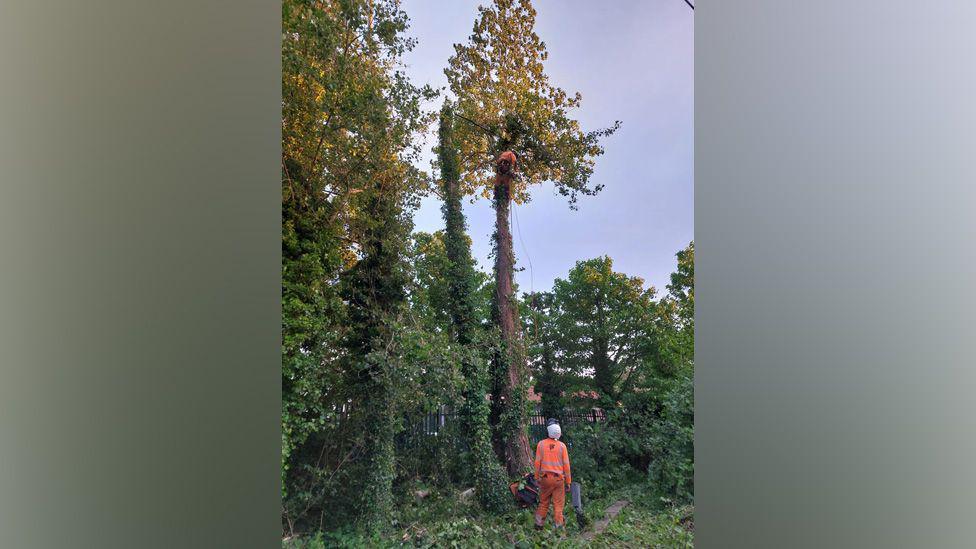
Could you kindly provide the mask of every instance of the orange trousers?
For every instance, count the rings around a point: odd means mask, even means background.
[[[540,484],[540,503],[535,513],[535,523],[539,526],[543,525],[546,519],[550,502],[551,500],[554,510],[554,521],[557,526],[564,526],[564,520],[563,510],[566,496],[565,487],[565,483],[563,475],[550,472],[543,472],[539,480]]]

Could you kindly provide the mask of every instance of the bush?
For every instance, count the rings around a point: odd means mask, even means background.
[[[359,479],[362,473],[358,449],[361,443],[346,432],[354,427],[342,425],[342,429],[331,427],[314,434],[291,454],[289,467],[285,479],[288,490],[282,499],[283,513],[283,532],[292,534],[336,527],[350,523],[355,519],[359,496]]]
[[[610,471],[618,469],[620,465],[619,454],[611,449],[616,445],[610,440],[614,434],[604,423],[582,423],[566,428],[564,439],[569,452],[573,478],[578,481],[591,484],[598,483],[612,475]]]
[[[693,376],[689,374],[678,376],[665,394],[660,415],[650,426],[650,444],[655,449],[654,456],[647,469],[651,481],[662,493],[682,502],[694,502],[694,439]]]
[[[694,446],[693,373],[689,371],[672,378],[657,379],[649,386],[624,396],[622,407],[608,412],[608,420],[603,423],[583,423],[566,429],[565,441],[569,447],[574,479],[592,484],[612,483],[635,473],[645,475],[655,494],[680,502],[693,502]]]

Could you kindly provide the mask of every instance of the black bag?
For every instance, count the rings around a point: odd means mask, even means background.
[[[521,481],[510,484],[510,490],[521,508],[538,505],[539,501],[539,496],[540,486],[533,473],[528,473]]]

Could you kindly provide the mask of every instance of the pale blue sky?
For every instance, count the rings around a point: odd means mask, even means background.
[[[586,130],[602,128],[619,119],[624,126],[604,142],[606,154],[598,158],[592,181],[606,186],[596,197],[581,196],[578,211],[570,211],[566,199],[554,194],[551,183],[536,187],[529,203],[515,207],[513,229],[516,260],[525,270],[516,274],[520,291],[550,289],[554,278],[564,278],[576,261],[609,254],[617,271],[639,276],[662,293],[676,264],[674,254],[693,239],[693,11],[681,0],[536,0],[537,17],[536,30],[550,53],[545,66],[553,84],[583,94],[582,107],[575,114]],[[417,84],[448,85],[442,71],[453,51],[452,44],[467,40],[477,13],[478,0],[405,0],[402,5],[411,19],[409,34],[420,42],[406,57],[407,72]],[[488,200],[482,199],[465,206],[474,253],[481,269],[490,270],[489,253],[495,215]],[[439,200],[428,197],[415,216],[415,230],[432,232],[443,228]]]

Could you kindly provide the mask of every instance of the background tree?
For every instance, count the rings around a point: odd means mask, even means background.
[[[282,473],[287,474],[291,452],[320,426],[328,410],[328,395],[338,384],[338,342],[344,307],[334,284],[344,263],[343,229],[338,221],[341,197],[326,190],[325,173],[312,166],[321,160],[312,158],[318,139],[338,134],[338,126],[352,124],[354,94],[347,80],[358,72],[350,69],[368,62],[360,48],[344,48],[351,30],[325,6],[315,6],[293,0],[285,0],[282,4],[282,303]],[[335,144],[350,153],[348,143]]]
[[[592,375],[592,387],[598,392],[604,408],[612,408],[623,393],[632,387],[656,345],[655,318],[657,310],[653,287],[644,290],[642,279],[613,271],[612,261],[608,256],[575,263],[566,280],[558,279],[554,282],[555,320],[556,342],[563,366],[579,374]]]
[[[693,396],[694,366],[694,242],[676,254],[679,263],[668,287],[669,293],[657,303],[654,325],[655,341],[648,362],[641,368],[641,374],[631,389],[621,396],[626,413],[611,414],[609,426],[612,431],[625,433],[614,446],[614,452],[627,460],[636,468],[647,471],[654,492],[679,501],[692,501],[694,492],[694,400]]]
[[[497,355],[494,366],[493,419],[497,424],[496,435],[503,448],[509,474],[519,474],[530,469],[530,451],[525,431],[527,420],[524,408],[527,369],[521,340],[508,328],[519,326],[515,304],[513,277],[514,257],[507,213],[510,201],[526,202],[530,185],[552,180],[573,206],[578,194],[596,194],[601,185],[589,186],[595,157],[603,153],[598,140],[616,130],[619,123],[608,129],[585,133],[568,113],[579,106],[581,98],[578,93],[571,96],[561,89],[550,84],[542,66],[546,56],[545,45],[534,32],[535,12],[528,0],[496,0],[491,7],[479,7],[479,15],[466,45],[457,45],[445,71],[451,88],[458,99],[457,115],[464,123],[458,124],[455,139],[459,148],[463,193],[479,192],[486,197],[493,197],[496,214],[495,248],[496,266],[496,320],[501,332],[502,351]],[[505,151],[514,151],[518,164],[518,174],[496,174],[496,162]]]
[[[540,397],[540,413],[547,418],[561,418],[566,404],[565,392],[568,387],[565,378],[557,364],[556,352],[555,311],[554,295],[550,292],[526,293],[524,300],[530,310],[526,320],[527,340],[529,344],[529,357],[535,382],[534,390]]]
[[[434,233],[415,232],[412,236],[411,258],[414,278],[410,291],[410,309],[416,320],[426,332],[439,332],[450,333],[452,329],[452,321],[450,315],[450,288],[447,279],[450,268],[450,262],[447,256],[444,231],[438,231]]]
[[[671,275],[671,281],[668,287],[670,299],[675,302],[677,310],[677,317],[681,339],[680,346],[683,350],[682,360],[687,361],[693,361],[694,355],[694,244],[692,240],[687,247],[676,254],[677,260],[677,271]]]
[[[677,253],[677,269],[671,276],[671,280],[668,286],[669,294],[659,302],[659,312],[656,320],[659,337],[658,345],[654,349],[654,362],[661,372],[673,374],[679,371],[693,367],[694,355],[694,242],[690,242],[687,247]]]
[[[679,315],[684,325],[693,328],[694,317],[694,243],[692,240],[687,247],[676,254],[677,262],[677,271],[671,274],[668,290],[673,298],[677,303],[679,308]]]
[[[661,302],[672,305],[673,314],[669,317],[674,328],[669,331],[668,357],[674,377],[665,392],[659,420],[653,424],[654,444],[659,448],[650,469],[651,479],[663,492],[684,501],[693,501],[694,496],[694,271],[694,241],[677,253],[677,267],[668,286],[669,296]]]

